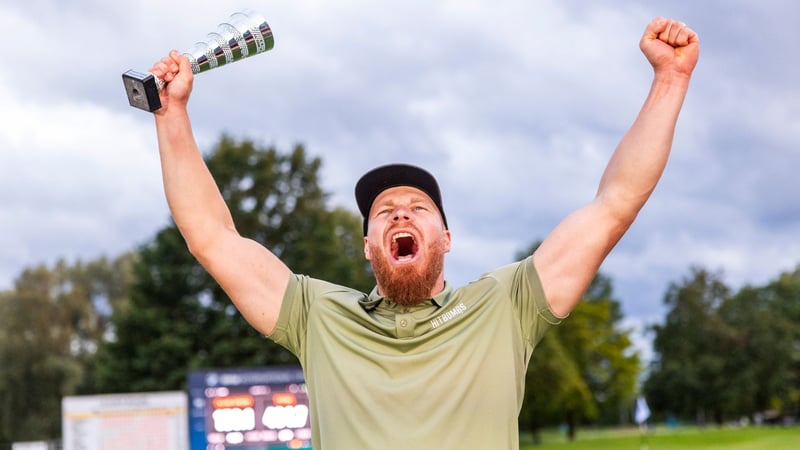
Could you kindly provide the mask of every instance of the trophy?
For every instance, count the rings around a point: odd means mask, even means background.
[[[229,21],[221,24],[202,41],[196,43],[192,49],[185,53],[191,64],[192,72],[196,74],[261,53],[271,50],[275,44],[271,29],[261,15],[251,10],[244,10],[231,15]],[[164,80],[156,77],[150,73],[142,73],[130,70],[122,74],[123,81],[130,105],[152,113],[161,107],[159,94],[166,84]]]

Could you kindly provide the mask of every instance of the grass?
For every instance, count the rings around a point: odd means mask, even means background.
[[[735,428],[725,427],[721,428],[709,427],[704,428],[688,427],[668,428],[664,427],[652,428],[645,434],[640,433],[637,428],[605,430],[579,430],[575,442],[568,442],[564,434],[557,431],[548,431],[542,434],[542,445],[533,445],[530,436],[521,436],[521,450],[701,450],[800,450],[800,427],[794,427],[757,427]]]

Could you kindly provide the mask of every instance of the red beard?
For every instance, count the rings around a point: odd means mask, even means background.
[[[383,296],[389,298],[399,305],[412,306],[419,304],[429,299],[443,269],[444,259],[443,242],[439,240],[430,244],[427,249],[425,259],[416,264],[396,267],[390,264],[385,254],[381,252],[379,248],[373,248],[371,253],[374,255],[371,262],[377,283]]]

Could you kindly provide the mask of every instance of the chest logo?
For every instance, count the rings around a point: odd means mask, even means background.
[[[456,306],[430,321],[432,327],[435,329],[454,318],[462,314],[466,311],[467,307],[461,302],[456,305]]]

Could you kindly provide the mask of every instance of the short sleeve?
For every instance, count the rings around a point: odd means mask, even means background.
[[[276,343],[284,347],[296,356],[302,361],[304,345],[304,336],[306,336],[306,330],[308,307],[308,298],[307,291],[309,283],[308,277],[301,275],[291,274],[282,303],[277,323],[274,331],[267,337]]]
[[[522,334],[525,340],[532,348],[540,341],[551,326],[560,324],[562,319],[556,317],[549,307],[537,272],[531,255],[530,256],[518,262],[505,266],[491,273],[508,291],[512,303],[518,315]]]

